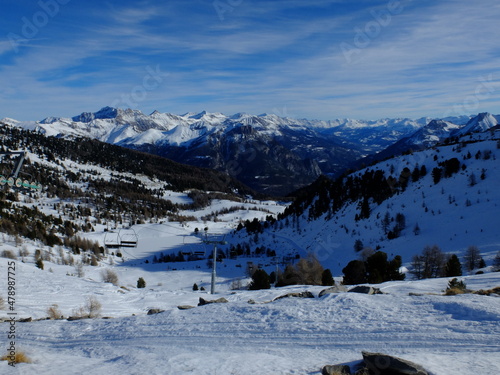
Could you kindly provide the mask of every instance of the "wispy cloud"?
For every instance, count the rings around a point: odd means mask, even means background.
[[[307,1],[244,1],[221,22],[210,2],[197,1],[189,6],[184,2],[173,1],[163,4],[153,2],[112,1],[103,4],[90,0],[84,5],[72,3],[25,48],[14,54],[7,40],[0,41],[0,53],[5,60],[0,66],[0,116],[36,119],[50,115],[73,115],[84,110],[96,110],[142,84],[146,68],[158,66],[169,76],[138,105],[145,112],[156,109],[178,113],[206,109],[212,111],[261,113],[284,107],[293,108],[293,113],[300,117],[329,119],[339,117],[367,118],[397,116],[438,116],[473,93],[481,77],[491,75],[495,86],[500,78],[497,20],[500,16],[500,4],[493,0],[483,0],[480,5],[462,0],[408,2],[403,12],[391,15],[389,22],[357,52],[355,61],[349,61],[340,47],[345,42],[355,47],[356,33],[375,21],[372,11],[383,12],[389,2]],[[476,109],[499,112],[500,87],[478,105]]]

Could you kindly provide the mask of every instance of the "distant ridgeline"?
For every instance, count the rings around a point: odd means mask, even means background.
[[[0,136],[2,149],[9,150],[24,149],[40,156],[50,162],[60,163],[65,159],[84,164],[88,164],[110,169],[116,172],[126,172],[134,174],[142,174],[149,177],[156,178],[168,184],[168,190],[177,191],[184,191],[188,189],[198,189],[204,191],[217,191],[232,194],[236,191],[241,194],[254,194],[255,192],[236,180],[223,173],[207,169],[199,168],[178,163],[165,158],[101,142],[87,138],[71,138],[47,137],[39,133],[5,125],[0,124]],[[44,172],[43,170],[29,170],[30,174],[37,173],[37,180],[42,180]]]
[[[315,220],[325,214],[329,220],[337,211],[348,203],[359,202],[358,209],[355,220],[367,219],[370,215],[370,203],[378,205],[394,195],[405,191],[409,183],[416,182],[421,178],[427,175],[428,171],[425,165],[416,166],[411,170],[407,167],[403,168],[400,174],[393,177],[392,173],[387,173],[375,165],[371,168],[362,169],[363,173],[358,172],[345,175],[333,180],[321,175],[313,184],[294,192],[295,200],[279,217],[280,220],[289,216],[297,216],[305,215],[310,220]],[[430,172],[435,185],[443,178],[449,178],[461,170],[466,169],[466,164],[455,157],[438,162],[434,156],[435,167]],[[458,148],[469,143],[474,143],[478,140],[454,137],[443,140],[442,145],[451,145],[456,144]],[[480,153],[474,155],[466,154],[465,159],[475,158],[488,160],[492,152],[484,152],[485,156]],[[495,139],[493,133],[495,129],[490,129],[491,139]]]

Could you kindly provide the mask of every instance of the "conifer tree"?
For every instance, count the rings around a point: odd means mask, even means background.
[[[458,276],[462,276],[462,267],[457,255],[453,254],[448,260],[445,266],[445,276],[448,277]]]
[[[325,269],[322,274],[322,285],[325,286],[330,286],[335,285],[335,283],[331,272],[330,269]]]
[[[270,289],[270,278],[266,271],[262,269],[257,269],[253,274],[252,278],[252,282],[250,283],[249,288],[251,290]]]
[[[367,282],[367,278],[365,262],[358,260],[353,260],[347,264],[347,266],[343,268],[342,272],[344,273],[343,284],[346,285],[352,285],[359,284]]]
[[[145,278],[140,277],[137,282],[137,288],[144,288],[146,287],[146,283],[144,279]]]

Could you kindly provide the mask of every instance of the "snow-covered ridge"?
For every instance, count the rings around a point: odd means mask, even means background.
[[[315,253],[325,266],[330,267],[337,276],[349,261],[360,256],[353,249],[354,240],[360,239],[366,247],[379,248],[390,256],[401,255],[404,263],[409,263],[414,255],[418,254],[428,245],[437,245],[446,253],[462,256],[468,246],[474,245],[480,248],[489,266],[500,247],[498,236],[497,213],[500,206],[500,169],[499,165],[500,153],[499,145],[500,129],[493,133],[487,132],[462,136],[457,143],[430,148],[386,160],[355,172],[352,176],[361,176],[368,171],[382,171],[387,180],[390,176],[397,181],[405,172],[405,167],[412,173],[415,169],[425,166],[427,174],[414,182],[410,175],[407,188],[388,198],[379,205],[370,200],[370,217],[356,222],[355,218],[360,209],[360,201],[347,202],[338,212],[327,213],[312,221],[309,215],[312,205],[305,210],[303,215],[285,218],[275,226],[283,229],[270,228],[259,236],[261,245],[282,249],[283,253],[297,251],[301,254]],[[381,226],[381,220],[388,211],[392,217],[401,212],[406,218],[406,228],[401,237],[389,239]],[[460,172],[434,183],[433,168],[444,168],[442,163],[454,158],[460,162]],[[237,240],[244,242],[250,240],[243,231],[236,234]],[[419,226],[419,235],[414,235],[414,229]],[[441,126],[449,126],[444,121]]]
[[[205,111],[180,115],[155,111],[148,116],[139,110],[105,107],[95,113],[85,112],[72,118],[54,117],[48,117],[40,121],[21,122],[11,119],[3,119],[2,121],[13,125],[41,131],[48,135],[65,135],[86,136],[110,143],[117,143],[140,144],[147,143],[154,144],[158,143],[179,145],[191,142],[208,132],[224,131],[235,126],[249,126],[272,135],[281,135],[281,128],[306,129],[311,129],[328,134],[334,134],[349,141],[355,141],[367,144],[373,141],[375,131],[380,139],[386,136],[395,141],[404,136],[408,136],[429,123],[433,119],[425,117],[415,120],[406,118],[371,120],[339,119],[327,121],[320,120],[295,119],[288,117],[282,117],[272,114],[253,115],[245,113],[238,113],[230,116],[219,113],[209,113]],[[460,127],[471,121],[472,116],[463,116],[445,119]],[[156,130],[143,137],[139,135],[152,129]],[[205,128],[206,132],[199,132],[199,128]],[[481,130],[486,125],[483,120]],[[490,114],[490,120],[496,118]],[[487,124],[492,124],[496,121],[491,121]],[[382,142],[384,147],[388,145]]]

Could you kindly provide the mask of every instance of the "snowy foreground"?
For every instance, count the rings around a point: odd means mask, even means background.
[[[250,375],[301,374],[318,375],[324,365],[345,363],[354,367],[361,359],[361,350],[387,353],[422,364],[431,374],[500,374],[500,297],[474,295],[442,296],[449,279],[391,282],[378,285],[386,294],[369,296],[353,293],[330,294],[321,298],[307,299],[290,298],[264,303],[289,292],[310,291],[317,297],[323,287],[299,286],[261,291],[231,290],[235,284],[248,284],[244,274],[247,260],[261,262],[271,272],[273,267],[266,258],[227,260],[218,265],[217,294],[213,296],[203,291],[192,291],[193,282],[210,290],[210,271],[205,261],[151,264],[151,258],[161,252],[176,252],[180,250],[208,250],[193,233],[195,227],[203,228],[203,222],[177,223],[149,224],[133,226],[139,240],[137,248],[123,249],[124,258],[112,257],[113,262],[105,260],[97,267],[85,266],[82,278],[75,275],[75,267],[59,264],[56,248],[42,271],[34,266],[33,254],[37,246],[28,242],[24,245],[30,254],[24,261],[16,260],[16,310],[18,318],[42,319],[48,316],[47,309],[55,303],[64,317],[72,316],[88,296],[94,296],[102,305],[101,315],[110,319],[64,320],[44,320],[16,324],[16,349],[27,354],[33,362],[9,367],[6,361],[0,362],[0,374],[65,374],[103,374],[107,375],[150,374]],[[471,290],[489,289],[500,285],[500,272],[461,277]],[[208,224],[214,232],[227,233],[229,223],[261,216],[264,212],[248,210],[221,217],[225,221]],[[8,259],[0,258],[1,296],[6,300]],[[179,310],[178,305],[197,305],[200,297],[207,299],[225,298],[230,302]],[[101,272],[111,267],[120,278],[117,286],[102,281]],[[8,323],[1,323],[4,328],[0,334],[1,356],[7,351]],[[18,252],[12,239],[5,237],[0,249]],[[105,233],[99,228],[89,238],[105,243]],[[148,283],[145,289],[138,289],[135,284],[140,276]],[[147,315],[148,309],[166,310],[156,315]],[[283,208],[266,204],[268,209],[278,212]],[[7,318],[7,311],[2,310],[0,318]],[[411,297],[409,293],[426,294]]]
[[[103,305],[103,315],[112,319],[43,321],[17,324],[17,348],[30,356],[34,363],[8,367],[6,362],[0,363],[0,374],[220,374],[318,374],[325,364],[347,363],[353,366],[361,359],[361,350],[384,352],[420,363],[433,374],[500,374],[500,298],[476,295],[443,296],[437,295],[408,296],[409,293],[441,293],[446,287],[448,279],[440,279],[406,282],[391,282],[379,285],[386,295],[364,295],[353,293],[330,294],[321,298],[309,299],[290,298],[262,304],[288,292],[308,290],[317,296],[322,287],[293,287],[263,291],[221,291],[215,297],[203,292],[194,292],[187,287],[193,280],[209,280],[208,271],[182,271],[156,272],[157,280],[163,279],[165,283],[150,283],[146,289],[122,288],[92,280],[43,271],[18,261],[18,310],[21,317],[45,317],[44,309],[56,302],[66,317],[89,294],[95,294]],[[470,289],[486,289],[500,285],[500,272],[463,277]],[[177,305],[196,305],[199,298],[225,297],[230,303],[201,306],[190,310],[178,310]],[[156,315],[145,315],[148,308],[160,308],[166,311]],[[0,259],[1,274],[5,275],[8,259]],[[154,277],[153,272],[148,272],[145,278]],[[136,270],[130,270],[132,277],[136,276]],[[179,285],[184,287],[176,288],[166,286]],[[248,304],[252,298],[257,304]]]

